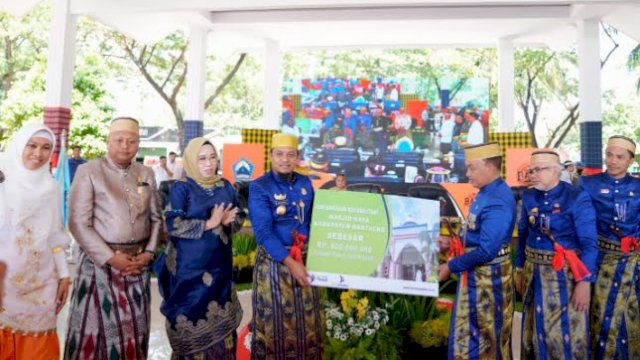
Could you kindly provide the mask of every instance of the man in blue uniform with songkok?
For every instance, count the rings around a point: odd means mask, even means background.
[[[509,255],[509,248],[515,221],[516,206],[514,197],[510,188],[500,177],[501,167],[500,146],[496,143],[489,143],[465,148],[468,181],[480,191],[469,209],[467,228],[463,230],[464,243],[460,248],[462,254],[439,267],[440,281],[446,279],[452,272],[460,275],[451,322],[448,355],[449,359],[511,359],[510,340],[514,299],[512,266]]]
[[[558,154],[549,150],[539,150],[532,154],[528,172],[533,187],[523,192],[521,217],[518,229],[519,238],[516,259],[516,288],[521,294],[524,287],[523,304],[522,359],[534,358],[543,359],[590,359],[589,318],[589,308],[591,284],[594,280],[597,253],[595,221],[595,214],[589,195],[580,189],[560,180],[562,168]]]
[[[626,170],[635,162],[636,143],[632,140],[622,136],[614,136],[609,138],[605,152],[605,162],[607,169],[605,173],[581,178],[581,186],[590,196],[596,210],[599,254],[597,260],[597,277],[592,294],[591,311],[591,331],[593,351],[595,359],[640,359],[640,257],[638,241],[640,234],[640,180],[629,175]]]
[[[271,159],[271,171],[250,183],[248,206],[253,229],[258,245],[254,269],[253,292],[252,304],[253,306],[251,359],[290,359],[295,358],[316,360],[321,360],[323,356],[323,345],[320,297],[316,288],[310,286],[307,271],[304,263],[309,235],[312,204],[314,193],[310,179],[294,171],[298,161],[298,142],[296,137],[286,134],[275,134],[272,140]]]

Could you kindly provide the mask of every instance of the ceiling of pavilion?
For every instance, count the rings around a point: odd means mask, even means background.
[[[548,46],[561,49],[575,43],[578,23],[581,19],[599,18],[640,42],[640,22],[636,20],[640,12],[640,0],[538,0],[534,1],[498,0],[406,0],[402,1],[384,0],[241,0],[69,0],[72,13],[91,17],[141,41],[152,43],[178,28],[187,29],[192,25],[210,29],[210,48],[221,51],[249,50],[263,47],[266,39],[274,41],[284,50],[320,48],[370,48],[456,46],[495,46],[500,39],[510,39],[517,45]],[[18,13],[27,11],[40,0],[0,0],[0,10]]]

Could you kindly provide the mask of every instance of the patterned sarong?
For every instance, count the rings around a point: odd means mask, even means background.
[[[78,269],[71,298],[69,326],[66,338],[64,354],[64,359],[145,359],[147,355],[150,329],[150,290],[149,286],[150,276],[147,268],[140,275],[123,276],[109,265],[96,266],[82,250],[80,253]]]
[[[223,339],[215,343],[203,350],[188,355],[180,354],[173,352],[171,356],[171,360],[235,360],[236,358],[237,346],[236,346],[238,339],[236,330],[230,333]]]
[[[452,314],[449,338],[449,359],[511,359],[511,348],[510,344],[514,305],[514,291],[512,267],[508,255],[487,265],[480,266],[468,272],[466,286],[459,280],[455,302]]]
[[[286,265],[278,262],[269,257],[264,248],[259,246],[256,256],[253,283],[253,295],[252,302],[253,306],[251,358],[259,360],[265,359],[276,360],[294,359],[299,360],[321,360],[323,356],[323,323],[322,308],[318,289],[311,287],[304,288],[300,287],[292,276]]]
[[[591,313],[591,327],[592,343],[595,359],[640,359],[640,312],[639,308],[640,300],[640,255],[636,253],[625,254],[620,251],[619,245],[608,243],[605,239],[600,239],[599,244],[600,252],[598,258],[598,275],[592,296]]]
[[[549,251],[527,249],[525,250],[526,258],[523,276],[523,285],[525,289],[523,300],[522,354],[521,359],[535,358],[540,359],[590,359],[590,343],[588,323],[588,312],[575,311],[571,299],[576,282],[567,264],[561,271],[554,271],[550,263],[555,252]]]

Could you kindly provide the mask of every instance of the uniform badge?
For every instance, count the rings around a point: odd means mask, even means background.
[[[552,212],[553,214],[557,214],[561,212],[560,205],[559,203],[554,203]]]
[[[529,213],[528,220],[530,224],[530,225],[534,225],[538,214],[538,208],[536,207],[532,209],[531,210]]]
[[[0,173],[0,183],[3,183],[5,179],[5,176],[3,172],[1,170]]]
[[[307,195],[307,192],[306,188],[302,188],[301,191],[301,193],[303,196]]]
[[[474,213],[470,213],[469,216],[469,221],[468,225],[469,229],[474,230],[476,229],[476,216]]]
[[[609,192],[609,189],[605,188],[601,189],[600,188],[600,193],[603,194],[609,194],[610,190]]]
[[[276,214],[280,216],[285,215],[286,211],[287,195],[285,194],[274,194],[274,198],[276,201],[277,206],[276,210]]]

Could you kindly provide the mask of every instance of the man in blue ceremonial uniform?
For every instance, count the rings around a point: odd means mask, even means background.
[[[449,359],[511,359],[510,343],[514,298],[513,274],[509,253],[509,248],[515,221],[516,206],[514,197],[510,188],[500,177],[501,167],[500,147],[496,142],[464,148],[469,182],[480,190],[469,211],[464,244],[464,253],[439,267],[440,281],[445,280],[452,272],[460,275],[451,322],[449,341]]]
[[[81,158],[81,147],[75,144],[72,148],[72,157],[68,159],[69,166],[70,180],[72,183],[78,166],[83,164],[87,162],[86,161],[85,159]]]
[[[298,158],[298,142],[296,137],[286,134],[275,134],[272,139],[271,162],[271,171],[250,183],[248,206],[253,229],[258,245],[254,270],[252,303],[253,307],[251,359],[323,359],[323,345],[320,297],[316,288],[310,286],[307,271],[304,263],[309,235],[312,203],[314,192],[309,178],[294,171]]]
[[[597,260],[597,278],[592,296],[591,315],[591,329],[592,343],[595,359],[640,359],[640,258],[638,242],[640,235],[640,180],[629,175],[626,170],[635,162],[636,143],[630,139],[622,136],[613,136],[608,141],[605,154],[606,173],[581,178],[581,186],[590,196],[596,210],[599,254]]]
[[[590,359],[589,319],[588,315],[591,284],[594,280],[595,267],[597,254],[595,220],[595,213],[588,194],[566,182],[560,181],[562,167],[557,153],[547,150],[540,150],[533,153],[528,171],[533,188],[524,191],[522,201],[522,213],[518,229],[519,242],[516,258],[516,289],[521,293],[524,286],[523,305],[522,351],[521,359],[535,358],[542,359]]]

